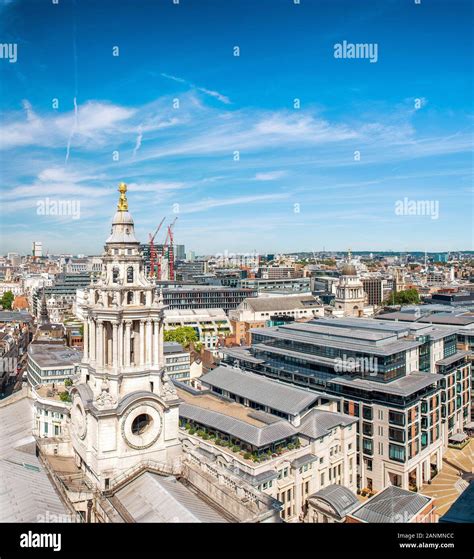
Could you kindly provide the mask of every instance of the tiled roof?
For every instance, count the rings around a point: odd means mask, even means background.
[[[45,521],[46,515],[58,522],[66,521],[67,510],[60,499],[42,466],[35,454],[35,441],[32,435],[33,418],[32,401],[25,397],[6,405],[5,399],[0,407],[0,522],[13,522],[17,523]]]
[[[316,393],[303,390],[271,380],[260,375],[246,372],[236,368],[220,366],[201,377],[202,383],[224,390],[242,397],[291,415],[297,415],[317,401],[320,395]]]
[[[297,434],[298,430],[287,421],[283,420],[261,427],[257,426],[224,414],[199,407],[192,404],[182,403],[179,410],[180,417],[193,421],[226,434],[232,437],[243,441],[257,448],[263,447],[275,442],[280,441]]]
[[[399,523],[408,522],[415,516],[430,502],[430,498],[419,493],[415,493],[395,486],[389,486],[367,501],[351,513],[351,516],[364,522],[375,523]]]
[[[223,516],[189,489],[173,477],[165,477],[149,472],[145,472],[116,493],[117,498],[136,522],[153,522],[161,523],[174,522],[185,523],[208,522],[226,522]]]
[[[351,490],[344,486],[335,484],[332,484],[309,496],[309,499],[320,499],[324,501],[332,507],[338,515],[339,517],[343,518],[352,510],[356,507],[359,502],[355,494]]]

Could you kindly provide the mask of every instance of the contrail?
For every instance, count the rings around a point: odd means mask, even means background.
[[[68,139],[66,155],[65,160],[65,165],[68,162],[70,153],[71,142],[75,132],[76,132],[78,123],[78,115],[77,100],[78,92],[77,81],[78,83],[77,74],[77,55],[76,32],[76,22],[74,19],[73,26],[73,46],[74,68],[74,89],[75,95],[73,100],[74,106],[74,124]],[[76,8],[76,3],[74,0],[74,8]]]
[[[133,158],[135,158],[137,151],[140,149],[142,141],[143,135],[142,131],[142,127],[140,126],[138,130],[138,134],[135,147],[133,151]]]
[[[73,100],[74,106],[74,124],[68,139],[66,156],[65,161],[65,163],[67,163],[69,158],[71,142],[74,134],[77,128],[78,120],[78,115],[77,100],[75,96]]]

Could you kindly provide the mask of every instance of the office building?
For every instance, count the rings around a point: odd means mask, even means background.
[[[222,350],[225,362],[232,363],[238,361],[240,367],[291,383],[341,397],[341,411],[357,418],[359,422],[358,451],[359,489],[380,490],[390,484],[400,486],[405,489],[418,488],[442,468],[442,457],[451,437],[462,430],[469,420],[471,387],[470,363],[467,359],[467,353],[456,349],[456,330],[427,324],[407,323],[402,324],[370,319],[321,319],[305,323],[293,323],[275,328],[260,328],[252,331],[252,346],[248,348]]]

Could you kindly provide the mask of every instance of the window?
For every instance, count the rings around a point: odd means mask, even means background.
[[[378,435],[382,437],[383,437],[383,428],[382,426],[378,426]]]
[[[134,279],[134,271],[132,266],[129,266],[127,269],[127,283],[133,283]]]
[[[146,432],[150,425],[152,424],[153,420],[151,416],[147,414],[139,414],[133,421],[132,425],[131,430],[134,435],[141,435]]]
[[[362,430],[364,435],[368,436],[372,436],[373,434],[373,426],[371,423],[363,422],[363,428]]]
[[[383,420],[383,411],[384,410],[380,409],[378,411],[378,418],[379,420]]]
[[[118,281],[119,273],[119,269],[116,267],[114,267],[112,273],[112,279],[113,283],[117,283]]]
[[[363,438],[363,452],[366,454],[372,455],[373,453],[373,441],[370,439]]]
[[[391,427],[389,427],[389,440],[392,440],[398,442],[405,442],[405,434],[404,430],[398,429]]]
[[[378,444],[378,453],[379,455],[383,455],[383,444],[384,443],[380,442]]]
[[[405,451],[405,447],[400,446],[392,444],[389,444],[389,458],[392,460],[399,462],[405,462],[406,453]]]
[[[363,418],[367,420],[372,420],[373,418],[373,410],[372,408],[367,406],[363,406]]]
[[[325,477],[324,473],[321,473],[320,479],[320,483],[321,487],[324,486],[325,481]]]
[[[390,423],[403,426],[404,424],[405,426],[405,414],[400,412],[392,411],[394,410],[389,410],[389,423]]]

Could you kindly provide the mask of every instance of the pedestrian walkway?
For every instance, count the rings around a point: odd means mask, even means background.
[[[472,454],[474,447],[472,438],[468,445],[461,450],[448,448],[443,459],[443,469],[432,481],[431,485],[424,484],[420,492],[426,495],[434,498],[435,506],[435,511],[438,516],[442,516],[446,513],[453,503],[474,479],[473,468],[473,459]]]

